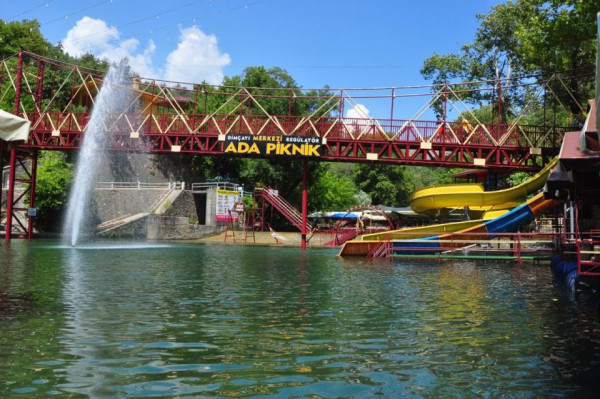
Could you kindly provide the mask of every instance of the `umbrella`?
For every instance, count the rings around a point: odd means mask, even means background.
[[[350,219],[355,219],[359,217],[358,215],[354,213],[338,212],[329,216],[330,218],[335,219],[343,219],[341,218]]]

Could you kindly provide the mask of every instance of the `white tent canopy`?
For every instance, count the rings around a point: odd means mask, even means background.
[[[0,110],[0,139],[5,141],[12,142],[18,141],[25,142],[28,140],[31,122],[30,121],[19,117],[10,113]]]

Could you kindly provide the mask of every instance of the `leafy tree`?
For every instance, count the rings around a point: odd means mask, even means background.
[[[39,158],[39,162],[37,170],[36,187],[36,203],[37,215],[35,219],[35,224],[36,228],[42,231],[46,231],[55,232],[60,230],[62,216],[65,209],[69,191],[69,187],[73,176],[73,165],[65,160],[65,154],[57,151],[42,151]]]
[[[409,195],[416,185],[406,166],[375,164],[361,164],[356,167],[354,178],[357,186],[371,197],[373,204],[377,205],[396,206],[407,206],[409,202]]]
[[[532,177],[532,173],[524,172],[521,171],[513,173],[506,179],[508,184],[512,187],[516,186],[528,180]]]
[[[452,175],[458,171],[457,169],[451,169],[424,167],[376,164],[360,164],[355,167],[354,179],[358,188],[366,193],[372,199],[372,203],[377,205],[396,206],[408,206],[411,194],[415,189],[436,184],[445,184],[452,183],[453,179]]]
[[[598,9],[598,1],[562,0],[515,0],[495,5],[487,15],[478,15],[480,23],[473,42],[464,46],[459,53],[443,55],[434,54],[425,61],[421,72],[424,77],[438,84],[463,81],[484,80],[502,81],[504,87],[509,83],[527,82],[528,76],[534,75],[542,80],[547,80],[557,72],[567,71],[572,75],[588,75],[593,71],[596,47],[596,13]],[[503,104],[501,118],[505,122],[529,100],[530,88],[511,89],[509,93],[496,86],[496,90],[485,93],[474,91],[461,93],[462,97],[474,104],[481,104],[483,100],[494,102],[501,96]],[[551,89],[561,104],[568,104],[569,111],[576,114],[593,92],[592,80],[579,78],[566,81],[570,93],[564,89],[562,82],[556,81]],[[458,89],[468,89],[469,85],[465,84]]]
[[[7,22],[0,19],[0,61],[8,57],[17,53],[22,50],[45,56],[47,56],[52,46],[42,35],[40,31],[40,23],[36,20],[24,20],[20,22],[16,21]]]
[[[361,200],[359,189],[351,178],[346,176],[339,176],[330,170],[326,170],[314,184],[309,187],[309,204],[312,211],[340,211],[345,210],[355,205],[359,205]]]

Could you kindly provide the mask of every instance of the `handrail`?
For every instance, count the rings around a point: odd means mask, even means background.
[[[372,249],[367,256],[369,258],[379,258],[386,257],[390,254],[391,250],[391,242],[388,240],[384,241],[380,241],[382,242],[377,246]]]
[[[138,190],[145,189],[176,190],[185,190],[185,182],[161,182],[157,183],[141,182],[119,182],[113,181],[111,182],[96,182],[95,188],[99,190],[129,189],[134,189]]]
[[[199,182],[191,184],[191,191],[205,191],[209,189],[216,189],[232,191],[239,191],[240,185],[234,183],[228,182]]]
[[[577,258],[578,268],[578,274],[584,276],[600,276],[600,230],[591,230],[587,232],[578,232],[578,238],[576,241]]]
[[[425,257],[430,258],[434,257],[440,260],[445,257],[457,257],[460,253],[479,252],[484,253],[490,256],[495,253],[504,256],[509,255],[518,262],[522,261],[524,256],[542,251],[550,251],[555,238],[559,235],[555,233],[516,233],[444,233],[439,239],[431,240],[424,240],[419,238],[417,233],[413,233],[415,238],[384,240],[379,241],[373,240],[362,240],[361,242],[373,242],[378,244],[384,242],[388,242],[390,246],[386,256],[392,255],[396,256],[420,258]],[[375,256],[377,249],[372,249],[367,256],[371,257]],[[600,275],[600,262],[589,265],[596,267]],[[430,233],[435,237],[435,233]],[[598,243],[600,245],[600,236]]]
[[[255,193],[260,195],[272,205],[288,219],[294,226],[300,230],[302,230],[302,216],[298,210],[292,206],[289,202],[279,195],[274,193],[277,191],[267,186],[255,187]],[[306,231],[308,231],[312,228],[307,220],[306,227]]]

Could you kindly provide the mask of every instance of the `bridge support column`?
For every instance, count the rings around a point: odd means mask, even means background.
[[[10,165],[8,187],[8,193],[6,201],[6,213],[5,240],[9,241],[14,233],[20,238],[33,238],[33,229],[35,201],[35,191],[37,168],[37,163],[38,149],[24,150],[14,146],[10,151]],[[24,201],[29,194],[29,205]]]
[[[306,251],[307,243],[307,233],[306,229],[307,221],[307,208],[308,196],[307,192],[308,186],[308,163],[306,159],[303,159],[302,164],[303,169],[302,174],[303,179],[302,194],[302,228],[301,249]]]

